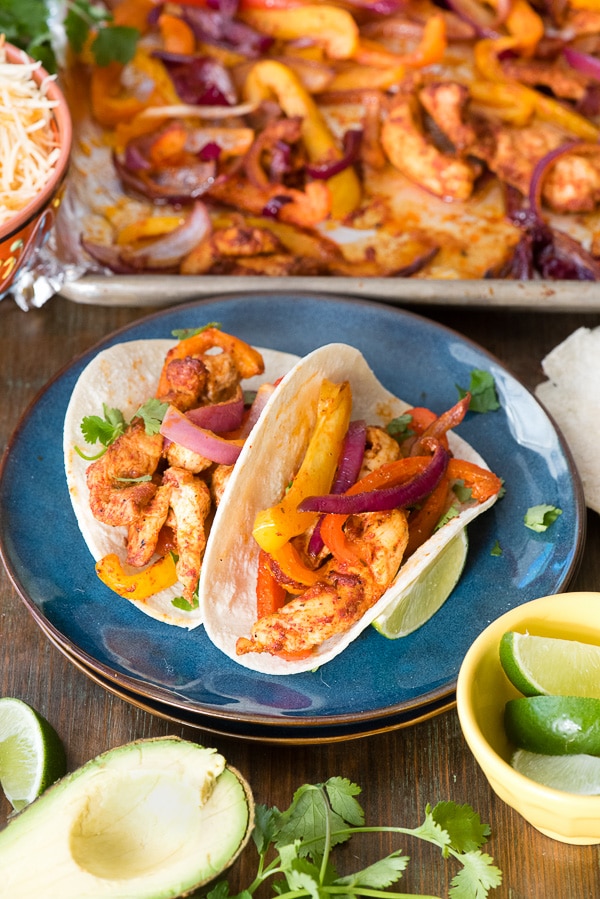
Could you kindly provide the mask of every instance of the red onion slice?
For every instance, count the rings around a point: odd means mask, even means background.
[[[266,383],[259,386],[254,400],[252,404],[247,418],[240,430],[239,437],[247,437],[258,420],[266,404],[275,390],[275,384]]]
[[[590,78],[600,81],[600,59],[586,53],[574,49],[571,47],[567,46],[563,48],[563,55],[568,64],[574,69]]]
[[[337,472],[332,486],[331,493],[336,494],[344,493],[356,482],[361,468],[366,444],[366,424],[362,419],[350,423],[346,436],[343,443]],[[307,549],[309,556],[317,557],[325,545],[320,533],[322,516],[317,522],[311,535]]]
[[[187,411],[185,416],[199,427],[208,429],[218,434],[224,433],[238,429],[241,425],[244,411],[244,400],[242,388],[238,386],[235,396],[228,401],[201,406]]]
[[[350,129],[345,132],[343,139],[343,154],[341,158],[322,164],[308,164],[305,168],[308,175],[313,178],[326,180],[330,178],[349,167],[357,160],[363,134],[362,130],[358,129]]]
[[[347,515],[375,511],[384,511],[413,505],[428,495],[436,487],[447,468],[449,455],[441,444],[437,444],[430,462],[424,470],[407,482],[397,486],[378,489],[366,492],[352,494],[315,496],[304,499],[299,505],[299,511],[313,511]]]
[[[199,427],[173,406],[169,406],[161,424],[160,433],[168,440],[217,463],[228,465],[234,464],[239,456],[242,448],[241,441],[236,442],[227,440],[206,429]]]
[[[125,246],[121,248],[121,260],[138,269],[157,269],[178,264],[182,258],[194,249],[211,230],[211,221],[207,210],[204,204],[196,201],[191,212],[180,226],[162,237],[142,247],[135,249]]]

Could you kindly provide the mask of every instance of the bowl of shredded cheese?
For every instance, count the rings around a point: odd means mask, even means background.
[[[70,156],[72,140],[72,124],[66,100],[54,77],[48,74],[41,65],[21,50],[7,43],[0,34],[0,300],[9,292],[19,274],[30,266],[37,249],[42,246],[50,234],[61,199]]]

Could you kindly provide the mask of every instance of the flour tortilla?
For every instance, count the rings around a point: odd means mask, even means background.
[[[94,518],[89,505],[89,494],[85,474],[90,462],[81,458],[75,450],[76,445],[87,455],[94,455],[100,446],[86,444],[81,431],[81,422],[85,416],[96,415],[103,417],[103,404],[121,410],[126,420],[130,419],[140,405],[155,394],[166,353],[175,344],[172,338],[123,342],[101,351],[86,367],[77,381],[66,412],[64,427],[64,461],[69,493],[81,533],[95,561],[110,553],[116,553],[123,561],[127,528],[105,525]],[[202,623],[200,608],[188,612],[174,607],[171,600],[182,593],[181,585],[175,585],[143,601],[129,600],[140,610],[151,617],[169,624],[191,629]],[[288,372],[298,359],[295,355],[260,348],[265,364],[265,374],[243,381],[244,389],[254,390],[261,383],[274,381]],[[246,454],[244,448],[235,466],[242,465]],[[248,446],[252,443],[256,425],[247,441]]]
[[[593,329],[581,327],[576,330],[542,360],[542,368],[548,379],[535,387],[535,394],[555,420],[568,444],[581,478],[587,507],[600,513],[600,467],[595,425],[600,417],[600,327]]]
[[[285,487],[297,470],[304,456],[316,419],[316,410],[320,386],[324,377],[335,383],[349,380],[353,398],[352,419],[365,419],[370,424],[384,425],[411,407],[390,393],[377,379],[360,352],[344,344],[329,344],[306,356],[282,381],[264,422],[269,432],[268,439],[256,444],[251,457],[251,465],[239,468],[234,473],[226,500],[220,506],[213,525],[210,546],[205,556],[206,578],[201,582],[200,603],[206,634],[216,646],[240,665],[266,674],[285,675],[311,670],[328,662],[345,649],[424,569],[431,558],[471,521],[494,503],[496,496],[481,504],[465,508],[434,534],[401,568],[393,584],[373,607],[346,632],[329,638],[308,659],[289,661],[267,653],[253,653],[237,656],[235,648],[238,637],[249,636],[256,617],[255,585],[259,549],[251,534],[256,514],[279,502]],[[463,440],[450,432],[448,441],[455,456],[488,468],[484,460]]]

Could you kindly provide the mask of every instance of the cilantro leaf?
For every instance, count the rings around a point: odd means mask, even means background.
[[[47,0],[3,0],[0,4],[0,33],[4,34],[7,41],[22,49],[35,59],[41,61],[42,65],[51,73],[56,73],[57,63],[54,49],[52,45],[52,36],[48,24],[50,15]]]
[[[196,328],[178,329],[171,330],[171,335],[179,340],[183,340],[201,333],[212,328],[220,330],[222,326],[220,322],[210,322],[202,326]]]
[[[124,26],[108,26],[99,29],[96,37],[91,45],[91,49],[95,57],[97,65],[101,67],[108,66],[111,62],[128,63],[134,56],[140,34],[137,29]]]
[[[400,879],[410,860],[408,856],[401,855],[399,850],[353,874],[337,879],[335,884],[346,885],[352,888],[365,887],[376,889],[383,889]]]
[[[494,544],[490,552],[490,556],[498,557],[502,555],[503,551],[498,540],[496,539]]]
[[[470,384],[468,390],[456,385],[460,398],[462,398],[468,393],[472,394],[469,406],[469,411],[480,413],[484,413],[497,410],[500,406],[497,396],[494,378],[489,372],[478,369],[473,369],[470,374]]]
[[[80,427],[86,442],[92,444],[99,443],[105,447],[107,447],[112,443],[124,432],[126,423],[122,412],[118,409],[109,407],[103,402],[103,418],[98,415],[93,415],[84,417],[81,423]]]
[[[524,522],[526,527],[536,532],[541,533],[547,530],[557,519],[562,514],[562,510],[552,505],[546,504],[540,504],[528,508],[524,516]]]
[[[112,15],[105,7],[91,3],[86,0],[70,0],[64,22],[65,31],[70,44],[76,53],[81,52],[91,32],[99,26],[104,26],[112,21]]]
[[[490,827],[482,823],[478,814],[469,805],[458,805],[452,802],[443,801],[437,803],[432,812],[433,820],[449,833],[453,848],[461,852],[466,852],[480,848],[490,835]]]
[[[277,821],[278,832],[275,841],[276,848],[298,840],[302,841],[301,854],[323,853],[328,837],[332,846],[345,841],[349,838],[346,832],[346,821],[332,809],[329,803],[323,785],[317,785],[305,785],[299,788],[294,795],[292,804],[285,812],[279,813]]]
[[[148,435],[154,435],[159,433],[161,424],[169,404],[154,398],[151,398],[139,407],[135,413],[134,417],[140,417],[144,422],[145,430]]]
[[[472,851],[460,856],[463,867],[452,879],[449,894],[452,899],[486,899],[489,889],[499,886],[502,882],[502,872],[492,864],[492,860],[490,856],[479,851]]]
[[[387,424],[386,429],[387,433],[399,443],[403,442],[416,433],[411,429],[412,417],[410,413],[405,413],[393,419]]]
[[[333,777],[328,779],[324,785],[333,810],[348,823],[357,826],[364,824],[364,813],[359,803],[354,797],[361,793],[361,788],[355,784],[344,778],[338,777]]]

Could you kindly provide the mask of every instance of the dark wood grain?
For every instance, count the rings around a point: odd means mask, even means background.
[[[348,742],[306,746],[262,745],[180,726],[134,707],[95,684],[50,644],[30,616],[3,570],[0,574],[0,695],[21,697],[43,713],[55,726],[66,745],[70,770],[105,750],[137,738],[174,733],[217,748],[248,777],[257,801],[285,808],[297,786],[341,774],[363,786],[362,801],[368,822],[416,826],[422,819],[426,804],[445,798],[472,804],[494,831],[487,848],[504,872],[504,884],[491,894],[499,899],[597,899],[600,895],[600,848],[574,847],[552,841],[535,831],[494,795],[465,744],[454,709],[410,728]],[[56,297],[40,310],[23,313],[8,299],[0,304],[0,447],[4,447],[17,421],[39,389],[65,364],[111,331],[154,310],[83,306]],[[472,338],[493,353],[530,388],[542,380],[541,358],[577,327],[600,325],[600,316],[420,307],[417,311]],[[348,871],[368,863],[396,847],[413,858],[400,884],[408,892],[446,896],[455,867],[443,863],[436,849],[410,840],[376,836],[357,839],[340,851]],[[586,550],[572,589],[600,590],[600,523],[597,515],[589,514]],[[242,888],[253,875],[254,853],[250,846],[231,874],[232,889]],[[4,825],[9,809],[8,803],[0,797],[0,826]]]

